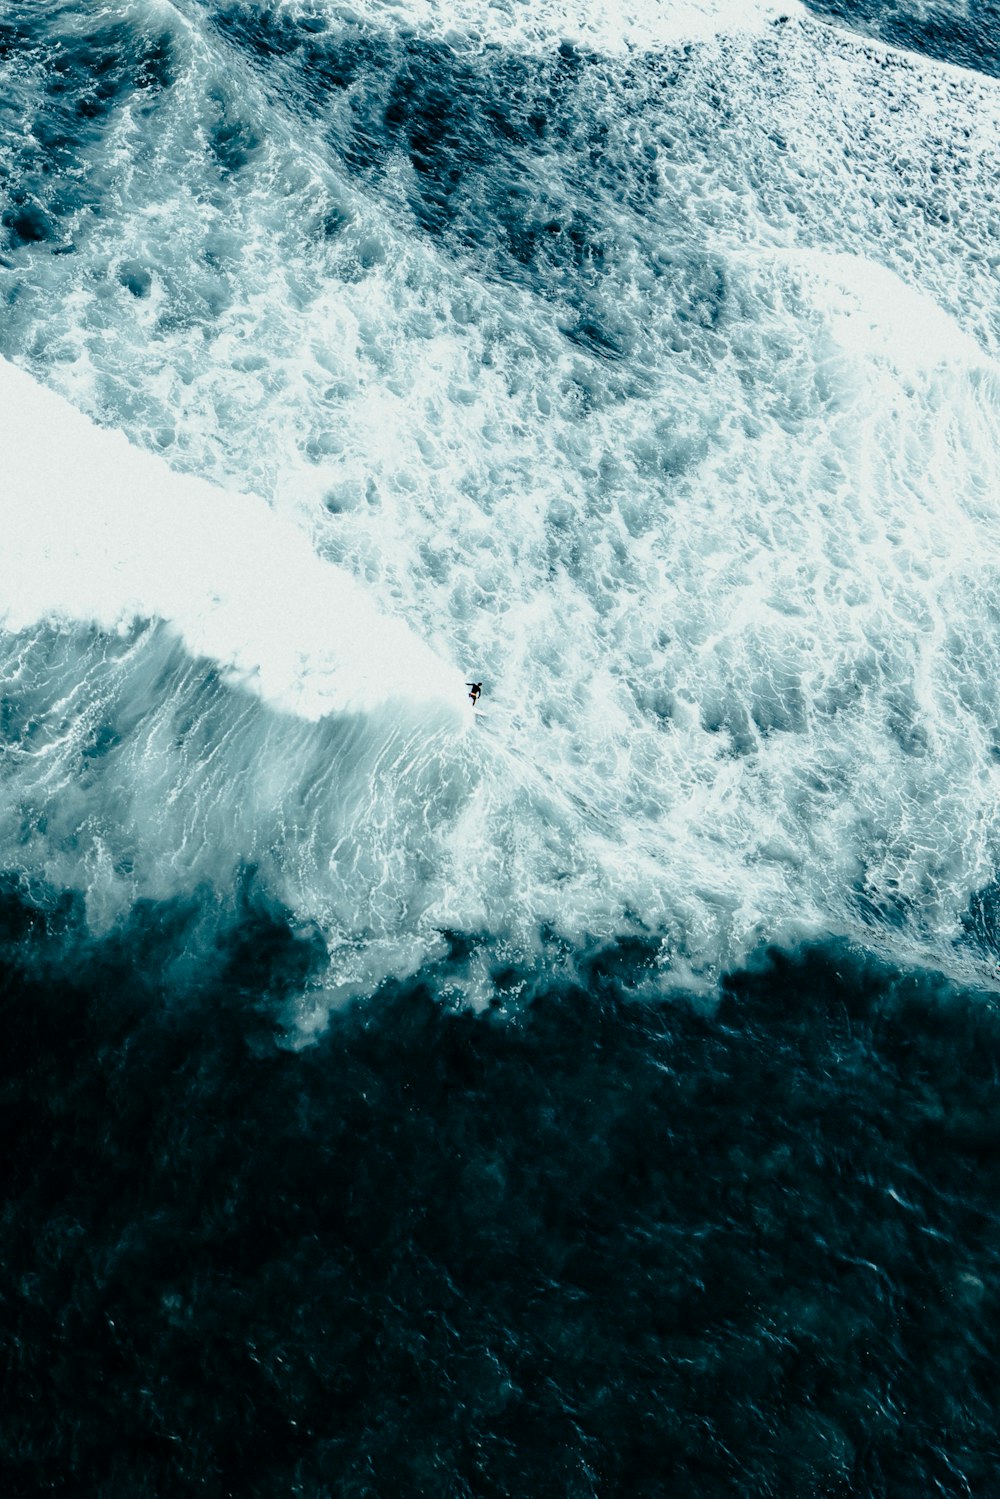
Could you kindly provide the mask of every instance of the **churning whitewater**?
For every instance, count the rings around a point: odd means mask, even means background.
[[[257,863],[275,897],[321,929],[331,951],[328,1000],[439,953],[443,927],[478,934],[532,963],[543,926],[572,942],[656,933],[665,976],[710,982],[760,942],[834,932],[952,970],[970,959],[962,917],[996,868],[1000,714],[990,668],[998,653],[996,301],[990,250],[998,109],[993,85],[865,45],[801,17],[737,30],[673,15],[657,37],[654,7],[599,53],[609,17],[539,13],[513,49],[476,13],[448,29],[420,11],[399,31],[328,9],[143,5],[91,22],[84,10],[13,8],[6,61],[5,354],[90,416],[94,432],[4,369],[6,672],[34,727],[30,746],[14,726],[0,827],[14,865],[84,892],[98,926],[134,903]],[[488,719],[466,733],[462,680],[486,678]],[[212,756],[207,757],[194,698],[212,682]],[[58,648],[74,685],[41,667]]]
[[[17,1399],[6,1456],[25,1495],[61,1482],[84,1494],[985,1494],[992,1491],[985,1370],[993,1344],[989,1186],[969,1165],[987,1135],[1000,954],[1000,86],[991,14],[864,4],[611,0],[107,0],[5,0],[0,12],[0,901],[11,1126],[27,1119],[5,1250],[21,1290],[0,1305]],[[943,1339],[962,1411],[911,1373]],[[884,1319],[938,1299],[958,1311],[911,1339]],[[876,1244],[866,1192],[910,1225]],[[97,1327],[103,1397],[73,1372]]]
[[[4,787],[4,837],[31,871],[82,889],[98,914],[202,876],[225,883],[238,861],[264,861],[274,894],[324,929],[336,993],[341,952],[367,984],[435,953],[441,927],[491,934],[530,961],[543,923],[567,936],[659,933],[665,970],[712,977],[762,940],[841,931],[942,965],[953,962],[965,910],[996,867],[1000,722],[988,664],[997,658],[996,379],[989,246],[996,90],[847,40],[801,18],[767,34],[723,31],[693,52],[671,33],[594,56],[567,42],[548,56],[540,34],[512,53],[473,16],[443,39],[430,16],[399,35],[333,12],[147,5],[95,26],[66,6],[33,26],[8,58],[7,355],[163,460],[162,471],[71,420],[4,371],[8,530],[3,597],[13,664],[47,749],[16,757]],[[175,723],[198,669],[230,684],[213,758],[240,811],[220,845],[217,784],[200,784]],[[401,753],[388,752],[380,723],[351,723],[351,773],[309,794],[353,711],[372,712],[401,694],[425,704]],[[116,741],[72,817],[23,836],[24,809],[61,776],[78,804],[80,754],[101,730]],[[81,628],[74,700],[38,681],[39,633]],[[459,743],[463,675],[488,679],[489,722]],[[270,705],[253,719],[264,753],[248,753],[239,676]],[[900,195],[915,120],[935,159]],[[149,631],[160,620],[183,645],[166,683]],[[185,470],[270,502],[195,493]],[[357,779],[372,787],[372,815],[359,816]],[[895,114],[911,122],[898,144],[886,126]],[[68,433],[62,454],[37,429]],[[306,549],[332,564],[326,585]]]

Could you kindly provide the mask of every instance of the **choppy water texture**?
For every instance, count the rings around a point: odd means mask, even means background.
[[[5,1181],[0,1232],[0,1458],[4,1494],[151,1495],[979,1496],[1000,1492],[996,1431],[1000,886],[1000,392],[998,16],[991,6],[488,3],[62,3],[0,5],[0,936]],[[480,718],[464,699],[471,676],[487,685]]]

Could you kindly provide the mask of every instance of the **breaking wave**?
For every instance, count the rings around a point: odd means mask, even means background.
[[[120,0],[98,7],[10,0],[0,17],[0,944],[13,1088],[33,1132],[10,1200],[18,1273],[18,1470],[27,1493],[75,1470],[80,1493],[134,1496],[225,1479],[242,1493],[837,1493],[974,1492],[987,1466],[990,1285],[987,1088],[1000,943],[1000,321],[995,254],[1000,115],[994,33],[970,11],[858,5],[520,3]],[[102,1459],[74,1365],[99,1319],[124,1446]],[[35,1383],[50,1354],[69,1415],[50,1449],[38,1434]],[[203,1334],[216,1401],[204,1421],[180,1396]],[[946,1379],[970,1392],[960,1412],[924,1370],[946,1344]],[[59,1364],[59,1296],[79,1319]],[[247,1370],[228,1369],[227,1317]]]

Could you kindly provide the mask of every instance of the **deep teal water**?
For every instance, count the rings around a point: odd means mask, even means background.
[[[376,1494],[893,1495],[992,1493],[998,1453],[993,1415],[997,1338],[1000,1012],[985,996],[887,967],[841,945],[768,953],[725,981],[717,1008],[636,998],[652,956],[637,945],[564,956],[575,972],[544,979],[516,1014],[455,1012],[440,1000],[450,963],[356,1005],[304,1052],[282,1046],[279,1000],[306,980],[318,953],[255,899],[251,879],[192,982],[171,982],[172,965],[208,923],[199,904],[138,912],[131,928],[97,943],[82,935],[76,903],[7,888],[3,904],[3,1447],[8,1493]]]

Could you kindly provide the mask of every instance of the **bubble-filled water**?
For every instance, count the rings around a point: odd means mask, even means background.
[[[992,1145],[1000,949],[1000,295],[1000,72],[992,7],[559,0],[400,0],[8,2],[0,11],[0,903],[10,1174],[3,1219],[4,1460],[17,1492],[452,1495],[989,1494],[997,1464],[990,1377],[997,1342]]]

